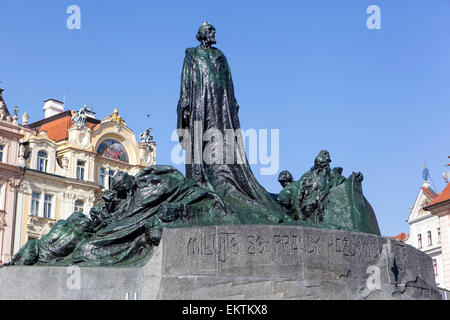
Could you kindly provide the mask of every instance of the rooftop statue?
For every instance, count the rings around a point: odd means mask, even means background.
[[[84,105],[80,110],[76,112],[72,111],[72,117],[71,119],[75,126],[79,128],[86,126],[87,115],[86,117],[86,115],[87,105]]]
[[[152,129],[153,128],[147,128],[144,132],[140,134],[139,138],[140,138],[142,144],[151,151],[153,151],[153,147],[152,144],[154,143],[153,138],[154,137],[150,134]]]

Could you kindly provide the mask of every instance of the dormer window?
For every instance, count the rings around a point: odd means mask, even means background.
[[[37,162],[37,170],[41,172],[47,172],[48,158],[47,153],[43,151],[39,151],[38,153]]]

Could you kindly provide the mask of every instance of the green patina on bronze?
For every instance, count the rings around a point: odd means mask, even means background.
[[[354,173],[348,178],[343,177],[341,168],[330,169],[331,156],[324,150],[319,153],[312,168],[297,181],[293,181],[292,174],[286,171],[282,172],[279,179],[284,189],[278,195],[270,194],[258,183],[251,170],[242,147],[242,136],[227,137],[226,130],[240,130],[238,114],[239,107],[235,98],[231,72],[224,54],[212,46],[215,42],[215,28],[206,22],[200,28],[196,38],[202,43],[199,47],[187,49],[183,68],[181,91],[177,112],[180,141],[187,154],[186,177],[173,167],[161,165],[153,166],[143,169],[134,177],[119,171],[113,178],[111,189],[103,193],[102,202],[91,209],[88,217],[76,211],[67,220],[59,220],[48,234],[40,239],[28,241],[7,265],[49,265],[124,266],[139,265],[146,261],[159,242],[164,228],[176,227],[244,224],[271,224],[294,225],[350,230],[380,235],[376,218],[372,208],[363,195],[361,186],[362,173]],[[230,163],[195,161],[196,151],[202,156],[211,146],[201,138],[208,129],[214,129],[225,137],[222,149],[214,149],[226,159],[230,155],[236,162]],[[232,142],[238,146],[230,150],[226,148]],[[202,123],[201,131],[196,131],[196,123]],[[201,143],[196,145],[194,140],[200,138]]]
[[[342,177],[342,168],[337,167],[332,169],[329,164],[331,160],[329,153],[325,149],[319,152],[314,162],[314,166],[297,181],[292,182],[292,175],[287,171],[281,172],[279,180],[284,188],[277,197],[278,202],[286,209],[295,220],[301,220],[316,223],[320,226],[324,224],[333,226],[337,226],[344,229],[380,235],[380,232],[374,211],[362,193],[362,188],[361,183],[364,176],[360,173],[352,173],[349,178]]]

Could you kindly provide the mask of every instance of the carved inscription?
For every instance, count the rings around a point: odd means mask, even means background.
[[[211,256],[215,253],[218,257],[219,261],[225,262],[230,255],[234,255],[238,254],[240,249],[236,234],[237,233],[221,233],[216,237],[212,236],[208,237],[204,235],[189,238],[187,245],[187,256]]]
[[[186,254],[189,259],[205,258],[225,263],[237,256],[260,257],[268,261],[276,261],[282,256],[290,256],[297,255],[301,258],[310,259],[307,257],[323,257],[324,261],[334,256],[338,257],[367,260],[372,260],[380,258],[380,253],[377,238],[363,235],[349,235],[337,233],[326,234],[322,232],[315,232],[299,230],[282,230],[269,233],[264,233],[250,230],[246,232],[241,229],[235,232],[220,232],[216,234],[194,234],[187,238]],[[402,268],[405,260],[402,248],[394,248],[400,269]]]
[[[331,254],[343,256],[375,259],[379,257],[379,252],[378,245],[376,240],[363,237],[354,237],[350,238],[338,236],[328,240],[329,251]]]
[[[304,235],[300,233],[282,233],[269,235],[265,234],[240,233],[232,233],[222,232],[217,235],[201,235],[190,237],[187,242],[187,257],[212,256],[216,255],[219,261],[224,262],[228,261],[231,256],[240,254],[252,256],[258,255],[262,256],[283,255],[299,255],[304,254],[319,255],[321,243],[321,237],[314,235]]]

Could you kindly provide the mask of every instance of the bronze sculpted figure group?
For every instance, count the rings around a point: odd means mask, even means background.
[[[94,266],[125,265],[136,265],[144,262],[160,240],[163,229],[173,227],[226,224],[270,224],[303,225],[350,230],[380,235],[376,218],[372,208],[363,195],[361,185],[363,178],[362,173],[354,173],[348,178],[342,177],[342,168],[330,168],[330,154],[324,150],[320,151],[314,162],[314,166],[296,182],[288,171],[280,172],[279,181],[284,189],[277,195],[268,193],[257,181],[249,165],[244,151],[238,115],[239,107],[235,97],[230,68],[224,54],[214,46],[216,29],[206,22],[200,26],[196,37],[201,45],[186,50],[182,73],[180,97],[177,110],[179,140],[186,153],[186,177],[171,166],[157,165],[144,168],[134,177],[120,171],[114,176],[111,189],[103,193],[101,203],[92,208],[88,217],[76,212],[66,220],[60,220],[45,237],[37,240],[30,240],[13,258],[9,265],[69,265],[74,264]],[[75,125],[82,125],[85,120],[84,108],[72,117]],[[141,140],[151,145],[150,129],[141,135]]]

